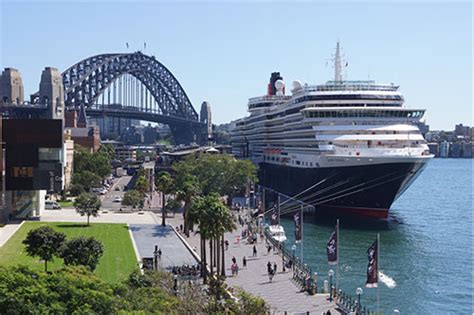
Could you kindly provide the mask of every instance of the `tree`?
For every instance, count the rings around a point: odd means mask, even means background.
[[[90,193],[84,193],[80,195],[79,195],[74,202],[74,206],[75,206],[77,212],[82,216],[86,215],[87,217],[87,224],[89,227],[90,223],[89,225],[90,216],[92,216],[96,217],[101,206],[101,202],[99,198],[94,194]]]
[[[72,178],[73,185],[81,185],[85,191],[90,191],[90,188],[97,187],[100,185],[101,179],[98,175],[90,171],[85,170],[81,172],[77,172],[73,174],[73,180]]]
[[[197,177],[196,177],[188,172],[185,167],[180,167],[184,164],[178,163],[175,168],[176,173],[177,171],[176,182],[176,189],[177,199],[184,202],[183,218],[184,220],[184,229],[185,233],[189,238],[189,231],[192,226],[192,222],[188,221],[187,213],[193,199],[200,194],[201,190]]]
[[[77,196],[85,192],[86,192],[83,186],[84,185],[78,184],[72,184],[69,189],[69,193],[70,192],[72,196]]]
[[[119,313],[121,302],[115,295],[111,285],[98,278],[83,267],[69,267],[58,270],[51,274],[47,274],[43,272],[34,271],[25,266],[15,267],[0,266],[0,309],[2,314],[22,314],[26,315],[41,314],[115,314]]]
[[[87,238],[85,237],[79,237],[70,240],[65,243],[62,248],[60,252],[60,256],[64,261],[65,265],[82,265],[89,268],[90,271],[94,271],[100,259],[104,252],[104,248],[103,244],[99,241],[92,237]]]
[[[156,186],[158,190],[162,193],[162,226],[166,226],[166,209],[165,205],[166,201],[166,195],[170,194],[174,189],[175,185],[175,181],[174,180],[168,172],[163,172],[159,173],[156,179]]]
[[[29,231],[23,243],[26,247],[26,251],[29,256],[38,256],[44,261],[45,265],[45,271],[47,271],[47,265],[48,261],[52,261],[54,257],[58,255],[59,251],[65,240],[65,236],[63,233],[55,231],[55,230],[48,226],[42,226],[40,227]]]
[[[122,205],[130,206],[135,209],[137,207],[143,207],[144,202],[144,198],[143,194],[136,190],[130,190],[125,193],[122,201]]]
[[[147,194],[145,193],[149,192],[149,184],[144,175],[140,175],[136,181],[134,187],[134,189],[138,191],[143,194]]]

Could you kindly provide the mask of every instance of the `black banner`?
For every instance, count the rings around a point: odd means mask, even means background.
[[[294,215],[295,233],[295,240],[296,242],[300,242],[302,239],[301,217],[299,212]]]
[[[332,265],[337,264],[338,260],[338,254],[337,241],[338,243],[337,236],[337,227],[332,233],[328,241],[327,246],[327,253],[328,263]]]
[[[371,288],[376,288],[378,285],[378,244],[377,240],[367,249],[368,259],[367,276],[366,287]]]

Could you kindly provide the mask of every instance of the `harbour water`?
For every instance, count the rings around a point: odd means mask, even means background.
[[[396,282],[396,286],[392,288],[380,283],[380,310],[385,314],[392,314],[396,308],[403,314],[473,314],[473,256],[472,159],[433,159],[423,173],[392,207],[389,219],[383,222],[359,222],[340,220],[340,243],[339,286],[345,291],[355,296],[357,286],[364,289],[360,302],[375,311],[377,289],[369,289],[364,287],[367,264],[367,249],[376,238],[376,233],[380,232],[380,270]],[[319,283],[328,278],[328,270],[337,266],[327,265],[326,252],[326,244],[334,225],[333,220],[324,220],[311,216],[305,216],[303,229],[304,233],[303,249],[304,261],[319,273]],[[294,229],[292,217],[281,218],[288,237],[287,246],[291,247],[294,241]],[[295,254],[300,253],[299,245]]]

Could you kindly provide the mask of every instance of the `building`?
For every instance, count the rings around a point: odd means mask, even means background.
[[[95,126],[88,126],[87,124],[84,107],[83,106],[79,112],[75,111],[67,111],[65,114],[65,127],[66,131],[70,134],[71,140],[73,140],[75,144],[79,145],[88,149],[92,152],[97,152],[100,147],[100,133],[99,129]]]
[[[2,145],[1,156],[2,173],[0,222],[4,223],[10,221],[39,216],[43,210],[47,193],[57,194],[62,192],[64,188],[64,133],[63,125],[64,113],[64,91],[60,72],[56,68],[46,67],[42,73],[38,93],[31,96],[39,101],[40,105],[46,105],[46,110],[39,114],[37,119],[17,119],[13,117],[9,119],[0,119],[1,125],[0,141]],[[6,68],[3,72],[0,79],[0,97],[2,105],[14,105],[23,104],[23,86],[20,74],[16,69]]]
[[[468,138],[470,137],[471,129],[469,126],[463,126],[463,124],[458,124],[460,125],[455,125],[454,135],[457,137],[463,137]]]
[[[447,158],[449,157],[450,147],[450,143],[446,141],[444,141],[439,144],[439,157],[442,158]]]
[[[471,158],[474,156],[473,151],[473,143],[471,142],[465,142],[461,145],[463,145],[462,150],[462,157],[465,158]]]
[[[123,161],[127,160],[136,161],[137,157],[137,151],[136,147],[128,146],[122,146],[124,147],[119,147],[115,148],[115,151],[116,159]]]
[[[461,157],[462,143],[456,142],[450,144],[450,148],[449,150],[450,152],[449,157],[454,158],[459,158]]]
[[[64,137],[64,148],[63,152],[64,156],[63,158],[64,168],[64,190],[68,190],[72,182],[73,167],[74,155],[74,142],[72,139],[71,133],[70,131],[66,131]]]

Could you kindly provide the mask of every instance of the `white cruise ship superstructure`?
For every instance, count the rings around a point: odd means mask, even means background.
[[[233,152],[237,157],[248,158],[259,166],[260,183],[290,196],[296,196],[324,211],[351,213],[356,215],[386,218],[391,205],[409,186],[420,173],[432,156],[418,126],[426,110],[403,107],[404,98],[395,84],[378,84],[373,81],[343,81],[341,74],[341,63],[338,44],[336,49],[335,66],[335,80],[319,85],[309,85],[296,81],[292,83],[291,95],[285,95],[285,84],[279,73],[273,73],[270,80],[267,95],[250,99],[248,105],[250,115],[235,122],[231,137]]]

